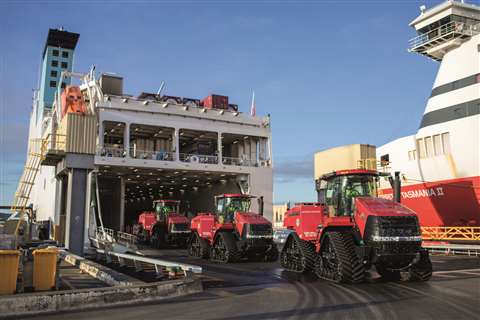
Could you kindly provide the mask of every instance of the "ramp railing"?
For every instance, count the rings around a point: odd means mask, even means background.
[[[422,231],[422,239],[429,241],[480,241],[480,226],[464,227],[460,227],[421,227]]]

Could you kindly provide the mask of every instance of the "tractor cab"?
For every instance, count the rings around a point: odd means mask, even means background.
[[[355,197],[377,197],[377,190],[378,172],[371,170],[343,170],[324,175],[317,180],[317,187],[319,198],[319,202],[324,203],[328,211],[329,217],[340,216],[353,216],[355,209]]]
[[[179,213],[179,209],[180,201],[176,200],[157,200],[153,202],[153,206],[158,220],[164,220],[168,215],[172,213],[177,214]]]
[[[254,196],[238,194],[224,194],[215,197],[216,214],[218,218],[221,223],[230,223],[234,221],[236,211],[237,212],[249,212],[251,204],[251,200]]]

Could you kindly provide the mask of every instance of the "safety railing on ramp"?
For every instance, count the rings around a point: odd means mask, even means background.
[[[127,266],[126,261],[130,261],[134,266],[137,272],[143,271],[143,264],[152,265],[155,267],[155,271],[158,276],[162,276],[165,272],[166,268],[182,270],[184,276],[189,276],[192,274],[202,274],[202,267],[194,265],[187,264],[163,260],[147,257],[140,256],[133,254],[123,253],[119,253],[101,249],[96,249],[97,253],[105,256],[108,263],[116,261],[121,266]]]
[[[429,241],[480,241],[480,227],[475,226],[469,227],[463,227],[422,227],[422,239]]]

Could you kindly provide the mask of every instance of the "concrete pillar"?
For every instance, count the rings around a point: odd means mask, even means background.
[[[101,152],[103,148],[104,144],[104,131],[103,120],[99,119],[99,123],[98,140],[98,148],[97,153],[99,151]]]
[[[74,169],[69,170],[68,177],[67,195],[66,220],[65,247],[71,252],[81,256],[83,255],[85,222],[86,208],[87,176],[88,169]]]
[[[91,205],[92,201],[92,192],[95,192],[92,189],[92,179],[94,179],[93,170],[87,173],[86,183],[85,202],[85,211],[84,234],[84,247],[88,247],[90,243],[89,240],[89,236],[94,234],[94,230],[92,230],[94,227],[94,219]]]
[[[218,132],[217,140],[218,164],[223,164],[223,150],[222,145],[223,147],[222,140],[222,133],[220,132]]]
[[[62,181],[63,177],[61,176],[57,176],[56,179],[55,205],[54,212],[54,219],[53,223],[57,225],[60,224],[60,216],[62,208],[62,199],[64,190],[63,189],[63,185]]]
[[[126,158],[130,158],[130,123],[125,123],[124,138],[124,148],[125,156]]]
[[[120,206],[119,210],[120,218],[119,224],[120,224],[119,229],[120,231],[124,231],[125,225],[125,196],[126,186],[125,179],[126,178],[122,177],[120,179]]]
[[[180,160],[180,138],[179,129],[175,127],[173,140],[175,151],[175,160],[178,161]]]

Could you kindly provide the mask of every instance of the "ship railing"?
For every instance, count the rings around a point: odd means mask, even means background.
[[[116,242],[115,234],[115,230],[99,226],[99,227],[96,228],[95,232],[95,236],[98,241],[107,242],[111,243]]]
[[[159,151],[141,150],[137,150],[139,149],[133,150],[131,148],[131,152],[130,155],[132,158],[150,160],[170,161],[174,161],[175,159],[175,152]]]
[[[224,165],[243,166],[249,166],[253,167],[258,166],[268,166],[268,162],[266,161],[260,161],[260,162],[255,159],[244,158],[228,157],[222,157],[222,162]]]
[[[116,234],[116,241],[126,245],[128,247],[135,247],[138,241],[138,240],[137,236],[132,234],[120,231],[117,231]]]
[[[185,162],[195,163],[208,164],[218,164],[218,157],[214,155],[204,155],[198,154],[180,153],[179,155],[180,161]]]
[[[60,152],[65,151],[66,147],[66,135],[62,134],[47,134],[47,135],[42,141],[41,151],[42,155],[46,155],[49,152]]]
[[[454,227],[421,227],[422,233],[422,239],[429,241],[480,241],[480,226],[456,226]]]
[[[103,146],[105,147],[97,147],[96,155],[104,157],[108,157],[123,158],[126,156],[126,152],[124,148],[122,147],[107,147]]]
[[[463,22],[452,21],[428,32],[420,35],[409,40],[409,51],[422,50],[430,44],[435,44],[441,40],[449,40],[461,36],[472,36],[480,32],[480,24],[467,24]]]

